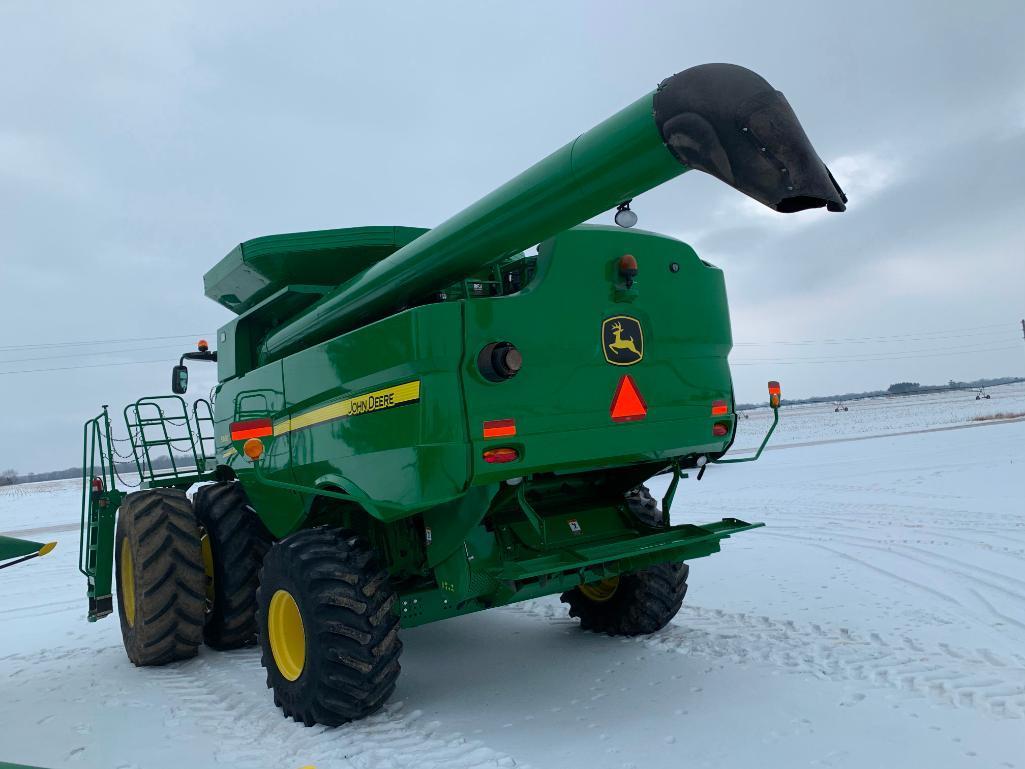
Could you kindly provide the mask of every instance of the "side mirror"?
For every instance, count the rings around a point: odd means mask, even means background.
[[[183,365],[178,365],[173,367],[172,372],[172,377],[171,388],[173,393],[180,395],[185,394],[187,390],[189,377],[188,368]]]
[[[781,401],[781,388],[778,381],[769,381],[768,384],[769,400],[769,404],[772,409],[776,409],[779,408]]]

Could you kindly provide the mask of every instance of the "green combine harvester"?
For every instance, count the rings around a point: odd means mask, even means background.
[[[688,561],[718,552],[721,540],[761,525],[727,517],[710,523],[671,525],[668,512],[680,479],[723,460],[737,430],[728,354],[732,343],[723,273],[682,241],[634,229],[633,198],[691,169],[707,172],[780,213],[815,208],[844,211],[846,198],[812,147],[786,99],[757,74],[735,65],[711,64],[685,70],[434,229],[377,226],[266,236],[241,243],[205,275],[205,294],[236,315],[218,331],[215,352],[204,342],[173,367],[172,395],[142,398],[123,410],[141,491],[118,490],[117,446],[107,408],[86,424],[81,569],[88,579],[90,621],[113,612],[113,581],[127,656],[137,665],[159,665],[193,657],[201,643],[224,650],[259,642],[275,703],[298,722],[336,725],[374,713],[388,699],[399,675],[400,629],[557,593],[585,629],[616,635],[653,634],[675,616],[687,591]],[[189,361],[216,361],[219,382],[211,399],[185,403]],[[669,477],[668,494],[655,501],[644,484],[662,473]],[[614,208],[617,227],[580,224]],[[779,385],[770,382],[770,406],[779,406]]]

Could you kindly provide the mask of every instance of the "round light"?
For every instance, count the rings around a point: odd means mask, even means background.
[[[625,209],[618,210],[615,215],[615,223],[624,228],[630,228],[637,224],[638,218],[636,214],[628,208],[623,208]]]
[[[209,347],[207,340],[201,338],[198,342],[197,347],[200,352],[204,352],[208,351]]]
[[[259,438],[249,438],[243,445],[243,452],[251,461],[255,461],[259,459],[264,451],[264,446],[262,442]]]

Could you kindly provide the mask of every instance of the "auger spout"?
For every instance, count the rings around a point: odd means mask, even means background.
[[[631,104],[457,214],[334,289],[314,305],[267,335],[258,350],[261,365],[342,333],[421,299],[499,260],[519,252],[692,169],[703,170],[780,213],[826,206],[831,211],[844,211],[846,198],[817,154],[784,96],[757,74],[734,64],[705,64],[688,69],[664,80],[657,89]]]

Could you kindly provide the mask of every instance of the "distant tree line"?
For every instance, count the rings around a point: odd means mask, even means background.
[[[951,380],[945,385],[922,385],[916,382],[900,382],[892,384],[885,390],[878,390],[812,397],[801,399],[782,399],[782,405],[792,405],[822,403],[834,403],[840,401],[849,401],[879,397],[912,395],[978,388],[993,387],[1025,381],[1023,377],[1001,377],[963,382]],[[766,403],[743,403],[736,406],[737,410],[749,410],[763,407]]]
[[[15,469],[10,469],[0,472],[0,487],[9,485],[75,478],[81,478],[83,474],[83,468],[79,466],[73,466],[66,469],[34,473],[19,474]],[[166,456],[154,456],[152,460],[153,469],[163,469],[171,467],[171,459]],[[134,462],[118,462],[115,467],[120,474],[137,473],[137,468]],[[178,467],[183,466],[181,457],[178,461]]]

